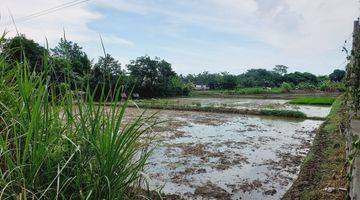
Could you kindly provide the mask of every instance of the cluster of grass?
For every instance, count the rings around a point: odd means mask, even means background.
[[[151,119],[142,115],[128,122],[124,122],[125,109],[129,105],[127,101],[120,103],[120,91],[116,91],[115,101],[104,107],[104,93],[97,103],[94,103],[92,94],[86,89],[86,102],[78,101],[75,106],[72,94],[75,92],[69,90],[65,91],[59,96],[52,93],[52,86],[46,73],[38,74],[29,73],[27,62],[19,63],[9,66],[3,57],[0,57],[0,192],[0,199],[133,199],[131,189],[139,186],[142,172],[150,153],[147,140],[144,139],[145,133],[151,126],[147,122]]]
[[[300,97],[298,98],[292,99],[292,100],[288,102],[291,104],[308,105],[332,105],[334,103],[335,99],[334,97]]]
[[[262,110],[259,112],[263,115],[272,116],[286,117],[299,118],[307,118],[306,114],[302,113],[304,112],[289,110],[281,110],[265,109],[266,110]]]
[[[345,168],[346,164],[346,141],[345,137],[341,132],[340,128],[345,121],[348,114],[343,109],[342,99],[338,98],[334,103],[331,111],[327,118],[318,131],[310,151],[302,164],[298,178],[284,196],[283,199],[345,199],[346,195],[346,191],[336,190],[331,193],[324,191],[324,188],[328,187],[341,188],[346,188],[347,183],[346,178],[346,172]]]

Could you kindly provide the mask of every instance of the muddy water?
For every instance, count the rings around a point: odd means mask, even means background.
[[[151,179],[149,183],[152,189],[162,188],[162,192],[166,194],[177,194],[187,199],[279,199],[291,185],[297,174],[301,163],[308,150],[315,133],[315,129],[323,122],[314,120],[296,121],[287,121],[277,118],[210,113],[173,111],[161,111],[158,116],[169,121],[161,126],[154,129],[154,133],[157,137],[158,141],[153,153],[149,160],[149,164],[146,170]]]
[[[173,98],[168,100],[178,104],[188,104],[206,106],[219,106],[236,108],[241,109],[272,109],[295,110],[300,111],[311,117],[326,117],[329,113],[331,108],[327,106],[318,106],[296,105],[292,105],[288,104],[288,100],[278,99],[259,99],[237,98]]]

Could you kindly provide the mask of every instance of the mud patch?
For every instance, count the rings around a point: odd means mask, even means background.
[[[290,186],[292,182],[296,177],[300,163],[306,154],[314,136],[313,131],[323,122],[308,120],[295,120],[287,121],[269,117],[243,116],[228,114],[174,111],[160,111],[158,120],[168,120],[159,128],[155,128],[153,134],[159,139],[153,154],[149,159],[149,164],[146,170],[151,179],[150,188],[162,188],[163,193],[179,195],[187,199],[279,199]]]
[[[194,194],[197,196],[200,196],[207,199],[228,200],[232,199],[231,198],[231,195],[225,190],[218,186],[210,182],[207,182],[205,185],[197,187]]]

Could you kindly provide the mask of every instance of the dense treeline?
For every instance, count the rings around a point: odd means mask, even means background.
[[[124,67],[113,57],[105,52],[105,56],[100,56],[97,62],[93,63],[78,44],[63,38],[60,41],[56,47],[49,50],[43,47],[32,40],[27,38],[23,35],[5,40],[1,48],[1,56],[6,57],[6,61],[12,65],[27,62],[31,67],[30,71],[36,73],[46,71],[50,77],[50,83],[54,86],[54,90],[59,95],[65,86],[74,89],[80,89],[84,90],[84,87],[90,86],[91,91],[95,94],[95,98],[99,98],[103,92],[108,99],[112,99],[114,95],[114,91],[120,87],[124,95],[137,94],[141,97],[158,97],[182,95],[188,95],[192,85],[183,83],[179,77],[173,70],[171,64],[159,58],[152,59],[148,56],[143,56],[132,61]]]
[[[231,90],[245,88],[282,88],[285,92],[294,89],[312,90],[317,89],[328,91],[343,91],[344,87],[342,81],[345,75],[345,71],[341,70],[336,70],[328,76],[319,76],[306,72],[299,72],[287,73],[288,67],[281,65],[274,66],[273,70],[259,69],[250,69],[245,73],[238,75],[231,74],[226,72],[213,74],[206,71],[196,75],[190,74],[186,76],[178,75],[174,72],[170,63],[157,57],[153,58],[147,56],[143,56],[131,61],[126,66],[122,66],[114,57],[107,53],[99,57],[96,63],[92,61],[78,44],[63,38],[62,37],[57,46],[51,49],[45,48],[30,39],[27,39],[23,34],[6,40],[1,47],[1,55],[5,57],[8,63],[12,65],[19,63],[27,62],[31,67],[30,71],[36,73],[46,71],[49,75],[53,90],[58,96],[65,88],[85,90],[83,88],[89,86],[96,100],[103,92],[108,99],[112,99],[115,94],[114,91],[120,88],[125,95],[133,94],[142,98],[188,95],[195,84],[207,85],[210,89]]]
[[[184,82],[192,82],[196,84],[203,84],[209,86],[210,89],[225,89],[230,90],[238,88],[270,87],[285,87],[289,89],[298,89],[311,90],[318,89],[326,91],[333,91],[338,90],[343,91],[344,87],[342,81],[345,76],[345,71],[337,69],[334,72],[327,76],[319,76],[306,72],[299,72],[287,73],[287,67],[282,65],[276,65],[273,70],[259,69],[251,69],[244,73],[239,75],[235,75],[225,72],[212,74],[208,72],[204,72],[196,75],[190,74],[186,76],[180,76]]]

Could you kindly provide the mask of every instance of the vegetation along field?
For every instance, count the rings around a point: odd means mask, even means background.
[[[308,200],[357,199],[360,194],[360,123],[359,119],[360,101],[360,22],[355,21],[351,50],[347,40],[338,52],[341,56],[334,53],[339,41],[345,40],[341,24],[350,20],[337,13],[349,13],[356,5],[344,2],[315,0],[310,2],[274,1],[163,1],[77,0],[64,2],[32,0],[20,2],[16,0],[4,0],[9,8],[9,22],[2,23],[3,9],[0,3],[0,149],[0,200],[169,200],[218,200],[261,199]],[[314,19],[326,13],[334,14],[331,18]],[[65,30],[67,26],[73,27],[75,31]],[[337,11],[322,10],[324,6]],[[30,8],[37,11],[25,13]]]

